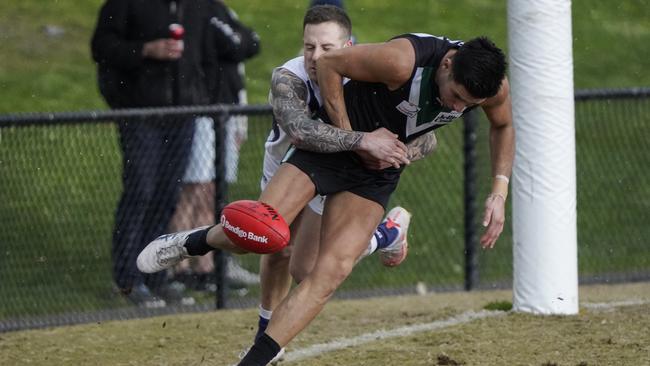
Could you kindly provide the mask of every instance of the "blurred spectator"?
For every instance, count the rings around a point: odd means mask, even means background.
[[[235,13],[220,0],[211,0],[214,7],[213,15],[209,21],[214,31],[216,56],[217,61],[214,68],[206,71],[209,82],[211,102],[225,104],[247,104],[247,99],[245,87],[244,61],[256,55],[259,51],[259,37],[254,31],[240,22]],[[183,188],[176,212],[172,220],[170,231],[174,232],[215,223],[215,135],[213,119],[206,117],[198,117],[195,122],[195,132],[188,165],[183,178]],[[247,116],[232,116],[227,119],[225,127],[225,178],[228,183],[236,183],[240,148],[247,137]],[[212,252],[205,256],[182,262],[176,269],[175,278],[196,289],[215,289],[214,264]],[[231,287],[241,287],[259,283],[259,276],[246,270],[232,257],[228,254],[225,272]]]
[[[129,0],[107,0],[101,8],[91,46],[93,59],[97,62],[99,88],[110,108],[205,104],[209,102],[208,86],[204,75],[206,70],[213,67],[213,61],[206,52],[210,39],[209,15],[210,3],[206,0],[179,1],[172,0],[133,1]],[[193,119],[161,117],[149,120],[118,120],[119,142],[123,157],[123,192],[116,211],[112,250],[113,278],[118,288],[133,302],[144,307],[164,306],[169,301],[183,300],[183,286],[167,284],[165,273],[145,276],[138,271],[135,264],[137,256],[146,244],[167,230],[176,205],[181,187],[180,183],[186,168],[194,129]],[[174,39],[170,31],[171,24],[180,24],[185,31],[181,39]]]

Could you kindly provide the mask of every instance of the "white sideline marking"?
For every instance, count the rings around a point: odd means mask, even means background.
[[[330,342],[313,345],[306,348],[293,351],[287,353],[284,358],[284,362],[289,362],[298,361],[314,357],[324,353],[371,342],[384,339],[407,336],[417,332],[429,331],[457,325],[470,322],[477,319],[499,316],[507,314],[507,312],[482,310],[478,312],[474,311],[469,311],[453,317],[428,323],[411,325],[389,330],[381,330],[370,333],[366,333],[355,337],[338,339]]]
[[[318,356],[324,353],[368,343],[379,340],[407,336],[419,332],[435,330],[467,323],[479,319],[506,315],[509,312],[481,310],[483,311],[469,311],[453,317],[428,323],[411,325],[389,330],[381,330],[370,333],[366,333],[352,338],[341,338],[330,342],[313,345],[303,349],[299,349],[286,353],[283,361],[290,362],[298,361]],[[626,300],[606,303],[582,303],[581,306],[591,309],[610,309],[618,307],[627,306],[642,305],[650,303],[650,300]]]
[[[628,300],[612,302],[606,303],[607,302],[597,303],[583,303],[582,306],[589,309],[609,309],[617,307],[627,306],[644,305],[650,303],[650,300],[643,300],[636,299],[632,300]]]

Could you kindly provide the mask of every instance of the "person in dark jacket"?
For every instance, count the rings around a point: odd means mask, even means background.
[[[247,103],[244,74],[244,61],[258,54],[260,49],[259,36],[250,28],[240,22],[233,10],[220,0],[210,0],[214,6],[214,12],[209,21],[215,41],[209,46],[216,60],[212,68],[206,70],[211,103],[236,105]],[[183,178],[183,187],[176,211],[170,226],[170,231],[175,232],[199,226],[215,224],[215,132],[213,119],[202,115],[195,120],[195,131],[188,165]],[[240,147],[247,137],[247,118],[244,114],[230,117],[225,121],[225,178],[228,183],[236,182]],[[201,290],[216,288],[213,257],[211,252],[192,261],[183,261],[175,269],[175,278],[193,288]],[[232,256],[227,255],[225,273],[230,287],[239,288],[260,283],[259,276],[242,267]]]
[[[98,67],[98,82],[100,91],[110,108],[123,108],[206,104],[210,102],[209,87],[206,81],[206,71],[215,67],[209,51],[213,39],[209,22],[209,14],[214,12],[214,6],[207,0],[180,1],[176,0],[107,0],[101,8],[91,44],[92,55]],[[186,167],[194,129],[193,119],[161,117],[147,120],[126,119],[117,121],[123,164],[123,192],[116,211],[112,245],[112,271],[115,284],[131,300],[141,306],[150,307],[164,306],[166,301],[182,299],[180,289],[166,285],[165,273],[145,276],[136,269],[135,260],[144,243],[166,232],[182,187],[180,182]],[[170,25],[180,25],[185,33],[176,39],[170,34]]]

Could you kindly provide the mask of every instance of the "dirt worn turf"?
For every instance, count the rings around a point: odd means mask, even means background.
[[[578,316],[536,316],[525,314],[505,313],[429,331],[415,332],[405,336],[385,339],[314,355],[296,362],[282,362],[286,365],[533,365],[541,366],[559,365],[650,365],[650,282],[619,285],[584,286],[580,288],[581,310]],[[216,312],[111,322],[0,334],[0,365],[229,365],[236,362],[239,352],[249,345],[255,330],[256,310],[229,310]],[[315,345],[337,340],[342,341],[367,333],[446,320],[471,310],[480,311],[489,305],[511,301],[511,291],[485,291],[468,293],[446,293],[333,302],[288,348],[288,355]],[[601,302],[615,306],[600,306]]]

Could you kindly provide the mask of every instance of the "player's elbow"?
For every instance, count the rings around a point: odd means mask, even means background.
[[[302,136],[295,134],[291,134],[293,135],[289,135],[290,143],[298,148],[304,148],[306,147],[305,140]]]

